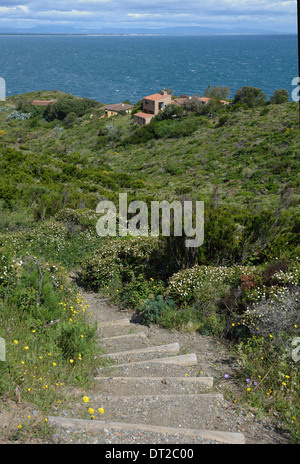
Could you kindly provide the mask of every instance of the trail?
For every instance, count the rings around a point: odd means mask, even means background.
[[[55,428],[55,441],[60,443],[139,444],[210,444],[219,443],[248,444],[270,444],[289,443],[287,436],[278,431],[270,419],[257,419],[250,409],[245,409],[233,401],[236,385],[233,379],[238,367],[224,346],[218,340],[195,333],[171,332],[156,326],[148,327],[137,322],[133,311],[120,311],[118,307],[110,305],[108,300],[102,298],[96,293],[81,291],[81,295],[89,306],[91,323],[97,322],[98,326],[97,332],[99,347],[104,350],[104,357],[114,361],[111,366],[99,369],[95,381],[95,387],[90,392],[84,392],[77,389],[71,393],[69,403],[56,410],[49,418],[49,424]],[[83,418],[88,406],[82,400],[83,394],[89,397],[89,404],[95,411],[94,420]],[[98,408],[102,408],[103,413],[98,413]]]

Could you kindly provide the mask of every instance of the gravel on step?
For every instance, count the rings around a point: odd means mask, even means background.
[[[199,393],[208,392],[211,388],[212,385],[204,385],[196,381],[188,381],[189,377],[181,379],[177,377],[168,378],[164,377],[151,379],[152,378],[144,378],[142,379],[134,377],[120,378],[121,379],[111,377],[105,378],[98,377],[97,379],[99,384],[99,391],[104,395],[108,394],[113,395],[123,395],[125,396],[129,394],[133,395],[154,394],[181,393],[179,394]]]
[[[123,444],[159,444],[163,445],[170,444],[183,445],[192,444],[221,444],[219,442],[202,438],[190,437],[186,437],[179,434],[164,434],[147,431],[142,432],[138,429],[132,431],[116,429],[104,429],[103,431],[91,432],[92,431],[87,432],[73,428],[67,430],[58,428],[54,436],[55,443],[60,444]]]

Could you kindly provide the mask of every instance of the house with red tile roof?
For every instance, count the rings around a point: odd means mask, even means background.
[[[99,109],[106,111],[105,112],[103,116],[101,116],[101,118],[105,118],[117,115],[121,112],[131,113],[133,106],[134,105],[123,103],[119,103],[115,104],[111,104],[103,106]]]
[[[184,105],[187,101],[192,99],[192,96],[184,95],[179,95],[181,96],[173,101],[175,104]],[[203,103],[204,104],[208,104],[211,99],[208,97],[198,97],[199,101]],[[230,102],[222,100],[219,101],[225,105],[229,105],[230,103]]]
[[[149,124],[154,116],[164,109],[167,105],[172,103],[172,96],[165,91],[163,89],[161,92],[149,95],[143,98],[143,111],[135,114],[134,117],[134,122],[141,125]]]

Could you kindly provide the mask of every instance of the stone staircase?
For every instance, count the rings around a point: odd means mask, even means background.
[[[49,424],[61,429],[78,430],[91,435],[102,443],[111,443],[111,437],[118,437],[118,443],[126,444],[135,442],[152,444],[161,443],[188,443],[216,443],[245,444],[245,437],[239,430],[236,420],[238,416],[227,407],[222,394],[214,390],[214,379],[210,376],[200,376],[197,367],[198,361],[196,353],[186,353],[178,342],[170,343],[159,342],[157,337],[148,337],[147,327],[132,323],[128,317],[116,318],[98,323],[99,344],[106,353],[98,358],[110,359],[111,363],[107,367],[99,368],[96,379],[98,389],[89,395],[90,404],[101,405],[106,413],[97,416],[94,420],[78,418],[79,413],[74,417],[52,416],[48,418]],[[120,316],[117,312],[110,315]],[[105,317],[109,314],[106,310]]]

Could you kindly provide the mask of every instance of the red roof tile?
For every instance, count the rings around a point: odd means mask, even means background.
[[[49,104],[58,102],[56,101],[58,100],[45,101],[35,100],[31,102],[31,105],[42,106],[47,106]]]
[[[134,116],[136,116],[142,118],[153,118],[154,116],[154,114],[152,114],[141,112],[136,113]]]
[[[144,97],[144,99],[153,101],[166,98],[171,96],[169,94],[165,94],[163,95],[159,93],[157,93]]]
[[[99,109],[115,111],[118,112],[123,110],[124,111],[128,110],[129,109],[133,108],[133,105],[129,104],[119,103],[115,104],[112,104],[103,106]]]
[[[209,102],[210,100],[210,98],[206,97],[201,97],[200,96],[199,101],[201,101],[205,103]]]

